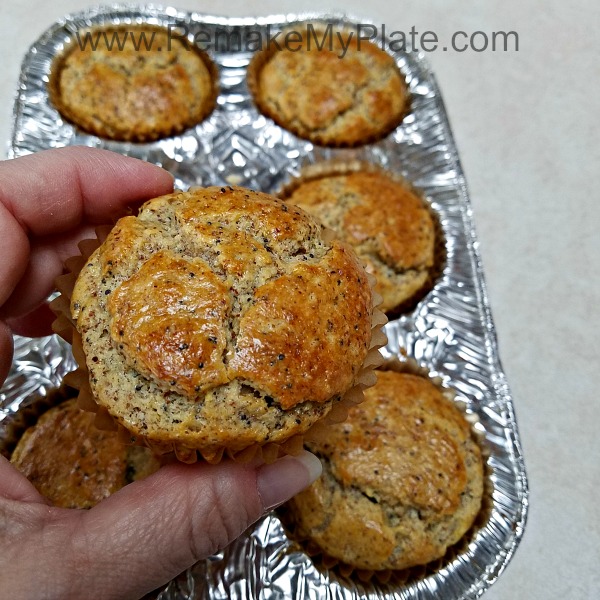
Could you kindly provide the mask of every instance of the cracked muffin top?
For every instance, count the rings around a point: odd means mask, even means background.
[[[393,58],[374,44],[356,38],[355,33],[342,30],[300,27],[282,32],[282,40],[293,33],[294,37],[289,43],[273,44],[269,48],[256,54],[249,67],[248,82],[258,108],[277,123],[300,137],[325,146],[351,147],[371,142],[384,137],[399,125],[408,110],[410,100],[407,85]]]
[[[391,371],[379,371],[377,384],[365,392],[365,402],[351,409],[346,422],[331,426],[327,440],[307,445],[323,461],[323,475],[312,486],[288,502],[289,515],[299,536],[310,539],[327,555],[357,568],[371,570],[401,569],[424,564],[440,557],[468,531],[480,509],[483,490],[483,466],[479,447],[472,437],[470,426],[461,411],[429,380],[421,376]]]
[[[17,444],[11,456],[11,463],[28,478],[38,491],[56,506],[67,508],[90,508],[128,483],[142,478],[159,469],[159,463],[148,448],[125,446],[113,432],[98,430],[94,425],[94,415],[80,410],[75,399],[70,399],[52,408],[40,416],[36,424],[27,429]]]
[[[389,314],[420,296],[431,281],[431,274],[434,266],[435,230],[432,216],[425,202],[411,187],[380,172],[358,171],[345,174],[332,174],[301,182],[283,197],[285,201],[298,206],[317,217],[328,227],[336,231],[340,238],[352,245],[368,271],[377,278],[375,290],[384,298],[379,308]]]
[[[106,138],[121,141],[147,142],[177,134],[203,120],[214,108],[217,93],[214,66],[205,54],[181,38],[171,36],[163,28],[140,25],[128,25],[120,27],[99,28],[78,32],[77,38],[56,61],[51,74],[49,88],[51,101],[65,118],[87,132]]]
[[[103,244],[92,255],[79,274],[71,299],[71,312],[81,336],[94,399],[130,432],[155,442],[178,442],[189,448],[239,451],[253,444],[280,443],[307,430],[330,411],[334,403],[355,385],[371,343],[372,297],[366,274],[350,247],[334,239],[308,214],[273,197],[241,188],[215,187],[171,194],[147,202],[137,215],[120,219]]]

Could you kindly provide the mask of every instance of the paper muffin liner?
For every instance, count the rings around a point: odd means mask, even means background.
[[[177,38],[187,50],[195,53],[207,69],[211,80],[211,90],[197,118],[184,121],[178,125],[174,125],[169,129],[165,129],[156,135],[150,134],[136,134],[132,132],[118,136],[108,136],[102,130],[102,126],[97,127],[92,123],[83,123],[73,111],[62,102],[59,83],[65,60],[73,50],[79,47],[79,43],[73,38],[60,54],[55,57],[51,67],[48,83],[48,93],[50,102],[67,121],[82,130],[98,137],[115,141],[141,143],[152,142],[179,134],[205,120],[213,111],[216,106],[219,93],[219,77],[218,68],[206,52],[186,38],[178,36]],[[78,31],[79,36],[83,36],[87,33],[95,33],[108,30],[112,31],[119,30],[129,32],[134,29],[146,32],[165,32],[168,36],[168,30],[162,26],[145,23],[127,24],[109,24],[88,28]]]
[[[262,69],[273,57],[278,52],[287,51],[283,48],[279,48],[277,44],[268,44],[263,48],[257,50],[253,56],[247,68],[247,83],[249,91],[255,104],[260,112],[272,120],[280,127],[289,131],[300,138],[305,139],[317,145],[332,148],[355,148],[376,142],[386,137],[400,125],[411,110],[412,97],[404,75],[396,63],[395,67],[405,90],[406,100],[402,111],[395,120],[391,121],[387,126],[378,131],[374,131],[371,135],[367,135],[362,139],[350,142],[326,140],[318,131],[310,130],[289,122],[280,116],[277,111],[272,110],[263,100],[261,96],[260,74]],[[317,35],[326,31],[327,23],[313,22]],[[347,28],[342,28],[336,31],[341,35],[355,33]],[[299,22],[294,27],[307,26],[309,22]],[[293,31],[293,28],[287,27],[284,31]],[[373,46],[372,42],[362,42]],[[384,50],[379,49],[382,53],[387,54]]]
[[[446,238],[438,213],[434,210],[423,191],[416,187],[408,180],[400,174],[387,170],[376,164],[360,160],[332,160],[318,162],[304,167],[299,174],[280,187],[274,195],[285,201],[302,185],[315,180],[361,172],[377,174],[387,178],[407,188],[421,200],[423,206],[431,217],[434,229],[434,249],[433,264],[428,270],[428,276],[426,282],[414,293],[396,306],[384,313],[391,320],[411,311],[430,293],[442,276],[447,263]]]
[[[157,441],[129,431],[104,407],[97,403],[91,390],[82,339],[71,316],[70,306],[72,293],[79,273],[91,255],[104,241],[113,227],[108,226],[95,229],[97,238],[85,240],[79,243],[80,254],[65,260],[65,273],[57,278],[56,285],[59,295],[49,304],[57,317],[52,325],[54,332],[70,343],[78,368],[65,376],[64,382],[78,391],[78,406],[86,411],[95,413],[94,425],[100,429],[117,431],[123,443],[147,446],[164,461],[173,460],[189,464],[202,460],[216,465],[225,457],[241,463],[256,461],[271,463],[285,455],[297,455],[302,452],[305,441],[316,441],[326,433],[328,426],[345,420],[350,408],[364,399],[364,390],[376,382],[375,370],[384,360],[379,350],[388,342],[382,326],[387,323],[387,317],[376,307],[382,300],[374,291],[371,321],[371,340],[368,352],[351,388],[335,401],[329,412],[302,434],[295,434],[283,442],[256,443],[239,450],[231,450],[225,446],[214,449],[193,448],[178,442]],[[336,238],[334,231],[324,230],[323,239],[327,241]],[[368,284],[373,288],[375,279],[367,273]]]
[[[394,588],[414,581],[418,581],[444,568],[462,554],[489,520],[491,514],[493,501],[492,497],[493,485],[491,478],[491,470],[488,464],[489,453],[485,439],[485,433],[476,414],[468,411],[466,403],[456,398],[456,392],[452,389],[444,386],[441,378],[433,375],[425,368],[421,366],[412,358],[402,357],[385,359],[377,369],[379,371],[393,371],[399,373],[407,373],[427,379],[439,389],[444,397],[458,407],[470,427],[471,437],[480,449],[483,468],[483,489],[481,507],[471,526],[456,543],[448,547],[444,555],[425,564],[397,570],[392,569],[372,570],[359,568],[344,562],[328,554],[310,537],[299,532],[285,504],[276,510],[290,540],[309,556],[317,569],[338,577],[342,583],[345,580],[358,580],[367,585],[372,581]]]

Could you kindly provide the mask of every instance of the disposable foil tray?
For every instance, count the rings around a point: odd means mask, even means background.
[[[401,125],[382,141],[355,149],[320,148],[289,133],[258,112],[247,89],[246,69],[253,52],[244,43],[260,35],[263,40],[285,26],[310,20],[354,27],[359,21],[346,15],[316,14],[276,15],[259,18],[223,18],[162,7],[110,6],[67,16],[50,27],[29,50],[23,62],[14,111],[14,127],[8,156],[17,157],[48,148],[79,145],[105,148],[161,165],[174,175],[176,187],[234,184],[270,192],[278,190],[305,166],[325,160],[367,161],[404,176],[424,192],[441,223],[446,241],[446,266],[432,291],[411,311],[385,326],[389,341],[384,351],[385,356],[409,355],[452,388],[474,416],[485,439],[489,496],[482,522],[466,543],[432,566],[411,573],[402,583],[361,583],[317,566],[287,537],[276,514],[266,516],[227,549],[188,570],[158,593],[160,600],[319,598],[341,599],[376,598],[410,599],[479,597],[498,577],[514,553],[523,534],[528,504],[527,481],[510,391],[500,362],[466,184],[442,99],[434,75],[420,53],[390,50],[407,80],[412,96],[412,110]],[[108,141],[82,132],[63,119],[48,101],[47,83],[51,65],[79,29],[106,24],[130,24],[143,22],[176,27],[217,43],[207,50],[219,69],[220,92],[216,109],[204,122],[178,136],[146,144]],[[35,340],[16,337],[13,366],[0,395],[0,438],[21,409],[56,387],[75,364],[68,346],[54,336]]]

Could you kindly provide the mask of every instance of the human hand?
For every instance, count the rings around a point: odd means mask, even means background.
[[[5,597],[13,599],[136,598],[168,581],[190,566],[227,545],[266,512],[309,485],[320,473],[320,462],[311,454],[305,453],[297,457],[286,457],[270,465],[246,466],[226,461],[218,465],[167,465],[143,481],[134,482],[87,511],[55,508],[18,472],[0,455],[0,589]],[[12,360],[12,332],[27,335],[48,333],[52,317],[43,301],[52,290],[54,280],[62,271],[63,260],[78,253],[76,242],[93,236],[93,225],[109,222],[133,204],[172,191],[172,176],[155,166],[105,151],[86,148],[64,148],[0,163],[0,383],[4,381]]]

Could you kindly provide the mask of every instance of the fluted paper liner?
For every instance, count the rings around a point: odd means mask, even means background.
[[[443,557],[435,559],[428,563],[399,570],[388,569],[378,570],[368,570],[355,567],[325,553],[316,542],[309,537],[300,534],[296,528],[293,519],[284,505],[278,510],[279,515],[290,539],[297,543],[319,569],[329,571],[342,579],[357,579],[367,584],[373,579],[383,584],[398,585],[414,580],[419,580],[443,568],[461,553],[473,539],[479,529],[485,525],[491,515],[493,485],[487,461],[489,454],[487,450],[484,431],[480,428],[478,417],[473,413],[467,412],[465,403],[456,399],[456,392],[452,389],[444,386],[440,377],[434,376],[412,358],[390,358],[383,361],[377,370],[381,371],[388,370],[416,375],[429,380],[441,391],[444,397],[455,404],[461,411],[465,419],[470,425],[472,438],[480,448],[484,472],[484,483],[481,508],[472,525],[459,541],[449,547]]]
[[[398,305],[386,311],[386,316],[391,320],[413,310],[431,291],[441,277],[446,265],[446,240],[439,216],[425,196],[424,192],[398,173],[387,170],[376,164],[361,160],[350,160],[346,161],[339,159],[318,162],[304,167],[299,174],[283,185],[276,193],[277,197],[285,201],[302,185],[315,180],[361,172],[378,174],[391,180],[408,189],[420,199],[424,207],[431,217],[434,229],[434,248],[433,265],[428,271],[428,277],[423,286]],[[381,304],[381,300],[376,304]]]
[[[254,444],[240,450],[233,451],[224,446],[214,449],[191,448],[178,442],[156,441],[128,431],[108,410],[97,403],[91,389],[81,337],[71,316],[70,301],[78,274],[89,258],[108,236],[110,226],[96,229],[97,238],[79,242],[80,255],[69,258],[65,263],[66,273],[57,278],[56,287],[60,294],[50,305],[57,317],[53,324],[53,330],[71,344],[79,368],[65,376],[65,383],[78,390],[78,405],[82,409],[96,414],[94,425],[100,429],[116,430],[124,443],[149,446],[156,455],[168,455],[183,463],[193,464],[200,458],[211,464],[218,464],[225,456],[243,464],[255,460],[271,463],[284,455],[298,455],[302,451],[305,440],[316,441],[326,432],[329,425],[346,419],[350,407],[362,401],[364,389],[373,385],[377,379],[373,371],[383,360],[379,351],[388,341],[381,327],[387,322],[387,317],[375,307],[382,300],[373,292],[372,333],[369,351],[352,387],[335,402],[328,413],[302,434],[295,434],[285,441],[276,443]],[[323,238],[331,240],[337,236],[330,230],[323,230]],[[368,285],[373,286],[374,278],[367,273]]]
[[[295,122],[284,119],[277,111],[273,110],[262,100],[261,93],[260,74],[265,65],[272,59],[277,52],[286,51],[284,47],[279,49],[277,44],[268,44],[263,48],[258,50],[253,56],[247,68],[247,83],[249,91],[259,111],[274,121],[277,125],[299,137],[320,146],[335,148],[355,148],[376,142],[386,137],[400,125],[411,109],[411,94],[404,75],[396,64],[396,69],[405,88],[406,100],[403,111],[398,114],[397,118],[381,129],[352,142],[327,140],[315,129],[311,129]],[[316,31],[323,32],[325,24],[317,22],[313,24]],[[337,32],[341,35],[355,33],[347,29],[342,29]],[[300,23],[295,26],[305,27],[308,23]]]

